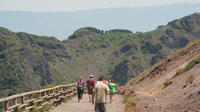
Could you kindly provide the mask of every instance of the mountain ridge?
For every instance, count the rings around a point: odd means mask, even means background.
[[[159,25],[166,25],[170,21],[174,19],[180,18],[195,12],[199,12],[200,10],[199,8],[200,4],[173,4],[175,5],[157,6],[152,7],[130,8],[109,9],[91,10],[87,11],[69,12],[52,13],[48,12],[48,13],[42,12],[44,13],[36,12],[32,13],[26,12],[4,12],[0,11],[0,19],[1,17],[0,25],[4,27],[8,28],[16,32],[21,32],[21,31],[40,35],[55,36],[60,40],[64,40],[76,30],[82,27],[87,27],[91,26],[95,27],[99,29],[107,30],[112,29],[128,29],[134,32],[140,31],[144,32],[153,30]]]
[[[0,80],[0,96],[2,97],[7,96],[21,92],[33,90],[40,88],[49,84],[54,85],[70,83],[75,82],[81,75],[86,80],[90,74],[94,74],[95,78],[101,75],[105,75],[107,79],[114,79],[116,83],[123,85],[129,80],[153,65],[166,56],[182,48],[190,42],[192,42],[200,39],[200,13],[195,13],[191,15],[183,17],[182,19],[171,21],[168,25],[159,27],[155,30],[149,32],[143,33],[142,32],[132,33],[128,30],[118,30],[102,31],[92,27],[82,28],[76,31],[66,40],[62,41],[58,40],[54,37],[39,36],[21,32],[22,33],[15,33],[4,28],[0,28]]]

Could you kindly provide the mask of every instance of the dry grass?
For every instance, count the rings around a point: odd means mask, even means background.
[[[152,68],[147,69],[143,72],[139,74],[134,78],[130,80],[129,80],[127,84],[131,84],[132,83],[136,84],[144,80],[150,72],[151,71],[157,68],[168,61],[172,60],[175,56],[179,55],[180,53],[187,52],[193,47],[198,44],[200,44],[200,41],[194,41],[196,42],[189,43],[185,48],[178,50],[174,53],[171,54],[160,61],[151,67]],[[178,70],[174,77],[175,77],[181,73],[185,72],[185,71],[190,69],[191,68],[196,64],[199,62],[200,62],[200,59],[194,59],[187,67],[186,69],[182,70],[183,69]]]
[[[139,100],[134,93],[135,92],[127,92],[127,94],[126,92],[124,96],[125,104],[125,111],[128,112],[139,112],[136,108],[136,104],[138,100],[139,102]]]
[[[175,77],[183,73],[188,71],[194,67],[196,65],[200,63],[200,57],[199,56],[195,58],[186,66],[186,67],[182,69],[178,69],[175,75],[173,76]]]
[[[186,81],[184,82],[189,83],[193,82],[194,78],[194,76],[195,75],[191,74],[186,78]]]
[[[174,82],[172,80],[168,79],[163,83],[163,85],[162,89],[163,89],[172,84]]]

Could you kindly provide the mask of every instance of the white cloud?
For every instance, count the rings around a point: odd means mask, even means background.
[[[0,10],[14,10],[33,11],[71,11],[80,10],[95,9],[102,8],[121,7],[132,7],[147,6],[162,5],[180,3],[200,3],[200,0],[0,0]]]

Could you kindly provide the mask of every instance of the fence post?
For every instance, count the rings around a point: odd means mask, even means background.
[[[40,100],[41,96],[41,92],[38,93],[38,97]]]
[[[22,95],[21,100],[22,104],[26,103],[25,102],[25,97],[23,96]]]
[[[5,111],[8,111],[9,109],[9,101],[5,101]]]
[[[17,105],[17,98],[14,98],[13,101],[14,101],[14,105]],[[18,107],[14,108],[16,109],[15,111],[17,111],[17,110]]]
[[[21,108],[28,110],[33,109],[31,108],[35,107],[35,104],[37,104],[36,106],[42,105],[44,102],[42,101],[45,101],[45,103],[51,101],[53,104],[57,102],[62,102],[64,98],[68,98],[66,97],[73,95],[76,88],[75,84],[69,84],[67,85],[63,85],[57,86],[53,88],[49,89],[45,89],[37,91],[35,91],[19,94],[12,96],[11,96],[7,98],[0,99],[1,103],[4,103],[4,105],[3,107],[5,112],[7,111],[7,112],[14,109],[14,112],[16,109],[16,111]],[[41,103],[36,103],[39,102]],[[19,100],[21,101],[18,101]]]
[[[18,104],[17,103],[17,98],[13,98],[15,99],[12,101],[14,101],[14,105]]]

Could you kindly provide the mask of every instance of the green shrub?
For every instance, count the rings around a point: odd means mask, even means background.
[[[4,105],[2,104],[0,104],[0,112],[3,112],[3,109]]]
[[[52,88],[56,86],[54,85],[49,85],[51,84],[44,86],[43,89]]]
[[[24,109],[20,108],[22,109],[18,109],[17,112],[24,112]]]
[[[32,110],[30,111],[33,112],[44,112],[49,110],[52,106],[52,104],[46,104],[41,108],[39,109],[35,108]]]
[[[144,75],[143,77],[141,77],[137,83],[138,83],[144,80],[145,79]]]
[[[197,58],[193,60],[184,68],[184,71],[187,71],[194,67],[196,65],[200,63],[200,58]]]
[[[125,92],[124,93],[125,108],[125,112],[138,112],[137,108],[136,110],[136,105],[139,100],[134,91],[133,90],[129,90]]]
[[[0,112],[4,112],[4,110],[2,109],[0,109]]]
[[[200,57],[197,58],[193,60],[184,68],[183,69],[179,69],[176,73],[174,77],[178,76],[178,75],[187,71],[191,69],[196,65],[200,63]]]

